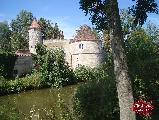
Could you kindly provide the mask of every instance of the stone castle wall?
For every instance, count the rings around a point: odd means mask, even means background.
[[[82,41],[71,43],[69,48],[70,48],[71,57],[72,61],[71,62],[72,68],[75,68],[80,66],[81,65],[88,66],[94,68],[92,67],[96,67],[102,63],[103,59],[103,54],[101,41],[97,40],[98,41]],[[81,48],[79,47],[82,46]]]
[[[48,49],[59,48],[63,49],[65,53],[65,59],[67,63],[68,61],[69,67],[70,65],[73,69],[81,65],[89,66],[92,67],[96,67],[102,63],[103,58],[102,53],[103,53],[102,48],[102,42],[99,40],[90,41],[86,41],[70,42],[73,40],[60,40],[56,39],[54,40],[45,40],[44,39],[43,44],[47,46]],[[81,44],[81,49],[80,47]]]
[[[42,43],[47,46],[47,49],[50,49],[59,48],[63,50],[65,54],[65,59],[67,63],[68,61],[69,66],[73,68],[73,69],[80,66],[81,65],[83,65],[91,67],[96,67],[101,64],[103,56],[102,53],[102,43],[101,41],[97,39],[96,35],[91,31],[91,28],[86,25],[81,26],[79,31],[78,31],[76,36],[72,40],[60,39],[42,40],[40,29],[40,27],[37,22],[37,21],[34,20],[31,27],[30,27],[31,29],[29,31],[29,49],[31,53],[36,54],[36,52],[35,47],[37,43]]]
[[[18,56],[17,60],[15,61],[15,65],[13,71],[14,69],[13,74],[13,76],[18,76],[16,75],[20,76],[25,75],[31,73],[31,72],[33,68],[33,61],[31,56]]]
[[[32,28],[34,29],[31,29],[27,32],[29,32],[29,49],[31,53],[36,54],[36,50],[35,47],[37,43],[42,43],[42,35],[40,30],[36,28]]]

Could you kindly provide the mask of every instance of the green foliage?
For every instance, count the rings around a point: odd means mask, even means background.
[[[93,72],[91,68],[83,66],[79,66],[81,67],[76,68],[74,72],[77,80],[79,81],[77,82],[84,82],[89,81],[93,79],[94,79]]]
[[[16,58],[17,60],[17,56],[14,54],[10,52],[0,52],[0,76],[2,76],[6,78],[14,77],[12,76],[13,74],[13,70],[15,63]]]
[[[75,116],[80,120],[107,120],[105,119],[114,120],[118,120],[119,118],[119,111],[117,103],[117,95],[115,87],[115,81],[111,79],[106,79],[104,80],[94,80],[85,84],[80,86],[77,90],[74,96],[73,101],[73,107]]]
[[[110,21],[109,21],[113,14],[115,14],[115,10],[116,11],[118,10],[116,9],[115,8],[113,12],[111,6],[116,4],[118,3],[111,0],[80,0],[80,9],[81,9],[87,14],[85,15],[90,14],[90,19],[92,22],[92,23],[96,25],[96,27],[100,29],[101,30],[105,30],[109,29],[108,26],[110,27],[109,24]],[[143,25],[147,18],[147,13],[158,13],[157,4],[155,0],[147,0],[149,1],[141,0],[132,0],[137,2],[135,6],[134,4],[130,10],[135,19],[134,18],[134,22],[137,26],[138,22],[141,25]]]
[[[61,35],[61,31],[58,26],[56,22],[54,26],[53,27],[53,23],[50,23],[52,22],[43,18],[40,18],[39,22],[40,28],[41,26],[41,31],[45,40],[50,39],[56,39],[60,37]]]
[[[146,27],[146,32],[151,38],[154,42],[159,43],[159,39],[158,41],[159,35],[159,27],[158,29],[157,25],[153,24],[155,23],[149,22],[148,23]]]
[[[37,64],[39,67],[40,76],[41,80],[41,84],[44,85],[49,86],[53,86],[57,87],[62,86],[69,84],[73,84],[75,81],[74,75],[72,69],[70,69],[68,65],[66,63],[64,57],[65,54],[64,54],[63,50],[58,49],[50,50],[46,50],[46,48],[42,45],[37,45],[37,57],[36,55]]]
[[[11,34],[11,30],[10,32],[8,24],[4,22],[0,22],[0,50],[2,51],[6,51],[4,52],[9,51],[11,51],[11,42],[10,44],[11,40],[10,38]]]
[[[120,16],[122,28],[123,34],[124,35],[130,34],[130,33],[135,27],[135,26],[133,22],[135,18],[130,14],[128,10],[124,9],[121,9],[120,12]]]
[[[157,1],[153,0],[145,0],[147,1],[143,0],[133,0],[131,1],[136,1],[136,5],[133,5],[131,9],[130,10],[132,14],[135,18],[134,23],[134,24],[138,25],[137,24],[143,25],[146,20],[148,16],[147,13],[158,13],[158,8]]]
[[[32,13],[25,10],[23,10],[17,15],[16,19],[14,19],[12,20],[10,25],[12,30],[11,41],[12,46],[13,50],[22,49],[28,49],[28,30],[31,24],[33,19],[33,15]]]
[[[75,70],[75,74],[78,79],[78,81],[85,81],[86,83],[78,88],[74,96],[73,100],[73,104],[74,116],[76,116],[77,119],[82,120],[94,120],[98,119],[103,120],[107,119],[112,120],[110,119],[115,120],[119,118],[119,111],[118,106],[116,89],[115,84],[115,80],[113,72],[113,68],[112,59],[111,53],[107,53],[107,56],[104,64],[97,68],[93,68],[93,69],[86,67],[82,66],[80,67]]]
[[[16,114],[17,110],[18,109],[14,108],[11,104],[10,107],[6,107],[5,105],[1,105],[0,108],[0,116],[1,120],[20,120],[20,119],[19,115]],[[8,104],[9,104],[9,103],[8,102]]]
[[[141,97],[147,100],[151,99],[155,107],[158,107],[156,101],[158,98],[159,89],[159,85],[157,84],[159,76],[159,62],[158,45],[156,45],[153,41],[150,36],[149,37],[143,29],[137,29],[133,31],[128,38],[128,39],[125,44],[126,46],[127,60],[129,69],[129,73],[131,77],[133,85],[134,95],[135,98],[139,98]],[[154,112],[155,113],[157,109],[156,110],[155,108]]]
[[[60,112],[59,116],[57,120],[74,120],[74,118],[72,112],[66,104],[61,98],[60,93],[58,95],[58,107]]]
[[[29,75],[23,78],[17,78],[14,80],[7,80],[2,77],[0,79],[0,95],[3,95],[13,93],[17,93],[21,91],[33,89],[38,89],[44,86],[41,86],[40,81],[39,74],[37,73],[35,73],[33,74],[29,76]]]
[[[53,32],[52,34],[53,30],[52,23],[50,21],[43,18],[40,18],[40,20],[38,22],[41,28],[41,31],[43,35],[44,39],[51,39],[52,37]]]

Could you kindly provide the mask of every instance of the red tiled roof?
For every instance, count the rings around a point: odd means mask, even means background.
[[[81,26],[79,30],[77,32],[76,36],[75,36],[73,41],[71,42],[76,41],[84,41],[97,40],[97,35],[96,37],[95,33],[92,32],[90,27],[86,25],[82,25],[84,26]]]
[[[31,28],[40,28],[40,26],[35,18],[32,22],[32,23],[30,27]]]

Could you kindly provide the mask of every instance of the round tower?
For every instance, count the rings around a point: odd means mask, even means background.
[[[40,29],[40,25],[38,23],[36,19],[35,18],[32,22],[32,23],[28,32],[29,32],[29,47],[30,53],[35,54],[36,54],[36,51],[35,46],[38,44],[36,43],[41,43],[42,45],[42,34]]]
[[[89,26],[85,25],[81,26],[73,40],[70,41],[71,57],[71,63],[70,63],[73,68],[74,68],[78,67],[82,65],[92,67],[96,67],[102,63],[103,59],[103,58],[102,41],[98,39],[96,35],[94,34]]]

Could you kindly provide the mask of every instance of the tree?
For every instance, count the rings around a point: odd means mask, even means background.
[[[142,98],[147,101],[150,100],[152,100],[152,104],[153,104],[155,109],[153,110],[152,115],[148,118],[152,118],[152,120],[156,120],[159,116],[158,115],[158,110],[159,112],[158,106],[159,106],[157,102],[159,90],[159,84],[157,83],[159,76],[159,62],[158,45],[153,42],[153,40],[150,35],[146,33],[146,31],[142,28],[135,28],[130,34],[125,42],[127,58],[128,68],[129,66],[129,73],[132,81],[133,87],[134,98]],[[141,118],[144,116],[138,116],[136,117],[140,120],[142,120]],[[145,120],[147,120],[148,119],[143,119]]]
[[[123,33],[123,35],[127,35],[128,34],[136,27],[134,23],[134,19],[136,19],[130,14],[129,10],[123,9],[121,10],[120,11],[120,16],[121,22]]]
[[[11,51],[10,37],[11,33],[11,32],[7,23],[8,22],[0,22],[0,48],[1,50],[6,52],[7,51]]]
[[[153,23],[149,21],[146,28],[146,32],[147,32],[150,37],[151,35],[151,39],[152,38],[154,42],[159,43],[159,39],[158,41],[159,37],[159,28]]]
[[[32,13],[25,10],[23,10],[17,15],[16,19],[14,19],[12,20],[10,25],[11,25],[12,32],[11,41],[13,49],[13,50],[22,49],[28,49],[28,39],[29,41],[28,34],[28,30],[31,24],[33,19],[33,15]]]
[[[126,56],[123,47],[123,37],[121,24],[119,12],[118,4],[117,0],[80,0],[80,8],[85,12],[87,16],[88,12],[90,14],[90,18],[93,24],[94,24],[101,30],[108,30],[110,34],[111,45],[113,57],[114,65],[114,71],[116,78],[116,83],[118,95],[120,111],[120,120],[134,120],[136,119],[135,115],[130,108],[134,100],[133,101],[133,96],[131,83],[130,78],[128,74],[128,69],[126,60]],[[148,1],[142,0],[136,0],[136,6],[134,6],[130,9],[135,17],[134,23],[137,25],[137,24],[141,24],[142,25],[146,20],[147,16],[147,12],[157,12],[157,5],[154,0],[146,0]]]
[[[52,24],[50,20],[43,19],[45,18],[40,18],[39,23],[41,27],[41,32],[42,30],[43,37],[45,40],[50,39],[59,39],[57,38],[62,39],[64,39],[64,37],[61,30],[59,28],[56,22],[54,26],[53,23]]]

